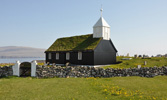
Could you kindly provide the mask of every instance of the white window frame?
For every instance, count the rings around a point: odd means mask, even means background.
[[[82,60],[82,52],[78,52],[78,60]]]
[[[59,53],[56,53],[56,60],[59,60]]]
[[[66,60],[69,60],[70,58],[70,53],[68,51],[66,54]]]
[[[48,59],[51,59],[52,58],[52,54],[50,53],[48,53]]]

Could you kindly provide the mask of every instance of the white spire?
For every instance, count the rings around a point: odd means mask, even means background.
[[[109,25],[102,16],[102,10],[103,12],[102,6],[101,4],[101,10],[100,8],[101,13],[101,17],[100,18],[93,27],[97,27],[102,26],[111,27]]]
[[[106,27],[110,27],[108,23],[107,23],[103,17],[100,17],[100,18],[93,27],[97,27],[101,26],[101,27],[105,26]]]
[[[93,27],[93,38],[101,38],[101,37],[105,40],[109,40],[110,38],[110,27],[108,23],[106,22],[102,16],[102,10],[103,12],[102,6],[100,10],[101,12],[101,17],[100,18]]]

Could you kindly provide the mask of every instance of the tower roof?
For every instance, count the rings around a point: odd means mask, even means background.
[[[93,27],[97,27],[101,26],[110,27],[108,23],[107,23],[103,17],[100,17],[100,18]]]

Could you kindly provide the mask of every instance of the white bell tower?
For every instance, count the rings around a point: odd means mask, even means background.
[[[102,8],[100,9],[101,13],[101,17],[100,18],[93,27],[93,38],[101,38],[101,37],[105,40],[110,40],[110,27],[107,22],[106,22],[102,16],[102,13],[103,9]]]

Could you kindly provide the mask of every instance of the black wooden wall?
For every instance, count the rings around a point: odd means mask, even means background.
[[[47,62],[51,63],[62,64],[67,64],[65,63],[70,62],[70,64],[85,65],[94,65],[94,52],[92,51],[81,51],[82,53],[82,60],[78,60],[78,51],[72,51],[68,52],[70,53],[70,59],[68,60],[66,60],[66,52],[59,52],[59,60],[56,60],[56,52],[46,52],[46,64]],[[51,53],[52,55],[52,59],[48,59],[48,54]]]
[[[117,51],[114,46],[111,40],[101,40],[100,42],[94,51],[94,65],[100,65],[111,64],[116,63],[116,55]]]
[[[116,55],[117,51],[113,44],[111,40],[101,40],[97,47],[96,47],[94,51],[93,50],[85,51],[81,51],[82,53],[82,60],[78,60],[78,51],[69,51],[70,55],[70,60],[66,60],[66,52],[59,52],[59,60],[56,60],[56,52],[45,52],[46,54],[46,62],[60,64],[67,64],[65,63],[70,62],[70,64],[85,65],[100,65],[111,64],[116,63]],[[51,53],[52,55],[52,59],[48,59],[48,53]]]
[[[59,60],[56,60],[56,52],[46,52],[46,64],[47,62],[52,63],[61,64],[65,64],[66,63],[65,58],[66,57],[65,53],[61,52],[59,52]],[[51,57],[52,55],[51,59],[48,59],[48,54],[51,53]]]
[[[84,65],[94,65],[94,55],[93,51],[82,51],[82,60],[78,60],[78,52],[71,52],[70,55],[70,62],[71,64]]]

